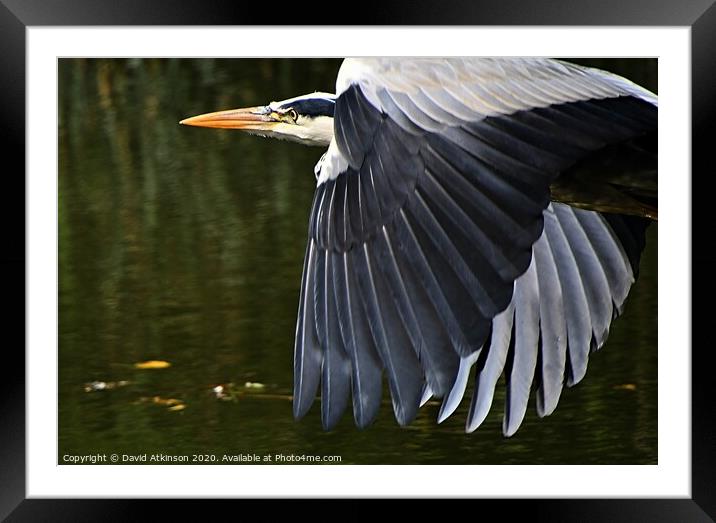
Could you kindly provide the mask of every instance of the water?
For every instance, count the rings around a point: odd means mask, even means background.
[[[442,425],[435,425],[439,405],[429,403],[410,426],[401,429],[394,420],[387,397],[374,425],[358,432],[348,412],[332,433],[321,430],[318,401],[304,421],[294,422],[291,409],[293,337],[309,209],[315,184],[313,167],[324,150],[241,135],[237,132],[190,128],[177,125],[185,117],[209,111],[262,104],[317,90],[333,91],[339,60],[84,60],[60,60],[59,287],[59,463],[64,454],[116,453],[120,454],[215,455],[263,454],[340,455],[343,463],[428,464],[649,464],[657,461],[657,279],[657,226],[651,226],[639,279],[603,350],[592,356],[585,381],[565,391],[554,415],[539,420],[532,404],[517,435],[507,440],[500,435],[504,394],[499,389],[490,416],[476,433],[464,434],[467,402]],[[655,89],[656,61],[593,61]],[[169,368],[137,369],[133,364],[152,360],[169,362]],[[224,386],[223,399],[212,389]]]

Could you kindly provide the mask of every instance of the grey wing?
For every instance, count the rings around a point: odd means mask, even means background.
[[[586,365],[584,347],[604,342],[615,302],[619,311],[635,270],[617,255],[626,251],[607,222],[596,213],[550,204],[549,185],[559,174],[599,148],[644,134],[656,127],[655,105],[646,97],[636,96],[617,82],[587,81],[582,72],[557,63],[523,64],[514,60],[497,61],[461,60],[425,64],[420,61],[346,62],[340,72],[334,124],[336,134],[321,168],[310,221],[296,339],[294,413],[298,418],[308,412],[320,383],[323,426],[334,426],[352,396],[355,423],[362,427],[373,421],[380,404],[382,377],[385,372],[397,421],[402,425],[411,421],[427,395],[444,397],[441,420],[454,410],[463,394],[471,367],[478,363],[478,384],[467,428],[475,427],[491,401],[489,390],[507,365],[508,387],[505,433],[510,435],[520,424],[534,378],[540,378],[540,413],[553,410],[564,378],[579,380]],[[590,314],[587,322],[565,316],[574,297],[562,289],[569,278],[585,278],[581,271],[595,271],[599,279],[586,278],[579,298]],[[570,248],[576,262],[561,261]],[[587,244],[597,256],[596,262],[588,256]]]
[[[524,418],[531,388],[537,386],[537,411],[539,416],[550,415],[556,407],[564,384],[573,385],[579,382],[586,373],[589,354],[603,345],[607,337],[611,321],[621,313],[629,291],[636,278],[648,220],[629,216],[611,215],[573,208],[559,203],[552,203],[544,213],[544,232],[533,248],[533,257],[528,271],[516,280],[513,299],[508,309],[493,319],[493,329],[490,340],[484,345],[475,373],[475,384],[466,426],[468,432],[475,430],[484,420],[489,412],[498,378],[504,371],[506,378],[507,396],[503,421],[503,433],[508,436],[515,433]]]

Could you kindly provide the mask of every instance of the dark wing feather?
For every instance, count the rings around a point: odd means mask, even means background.
[[[367,317],[361,304],[351,256],[347,253],[338,254],[334,252],[333,257],[334,290],[339,315],[343,344],[350,360],[353,408],[356,424],[361,428],[365,427],[374,419],[380,406],[382,382],[382,365],[374,344]]]
[[[311,238],[308,245],[305,256],[296,332],[294,356],[294,382],[293,411],[296,418],[302,417],[309,409],[315,398],[320,379],[322,361],[323,357],[321,346],[315,329],[314,296],[315,274],[317,250],[314,242]]]
[[[351,379],[351,366],[340,329],[334,290],[334,271],[333,267],[335,258],[329,251],[324,251],[324,261],[318,263],[317,275],[320,275],[320,283],[317,278],[317,288],[322,290],[317,295],[317,303],[322,312],[315,317],[321,322],[318,326],[319,339],[324,349],[324,357],[322,370],[321,408],[322,422],[325,429],[331,429],[336,425],[348,402]]]

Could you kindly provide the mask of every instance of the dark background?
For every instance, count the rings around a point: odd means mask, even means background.
[[[318,90],[333,92],[340,60],[298,59],[62,59],[59,63],[59,464],[64,454],[216,454],[219,460],[224,453],[340,455],[343,463],[646,464],[657,463],[657,291],[657,225],[651,227],[639,279],[603,350],[592,356],[585,381],[565,392],[554,415],[541,421],[531,407],[518,434],[509,440],[501,436],[504,393],[499,389],[489,418],[474,434],[463,433],[468,401],[442,425],[435,424],[439,405],[431,402],[407,429],[396,425],[387,395],[377,423],[363,432],[356,430],[349,412],[332,433],[321,430],[318,401],[306,419],[295,423],[291,413],[293,339],[308,216],[315,183],[313,168],[324,149],[246,136],[234,131],[188,128],[177,124],[184,117],[215,110],[262,104]],[[592,59],[574,61],[611,70],[656,92],[657,59]],[[140,370],[134,363],[158,359],[172,364],[164,370]],[[212,388],[225,386],[226,396],[218,399]]]

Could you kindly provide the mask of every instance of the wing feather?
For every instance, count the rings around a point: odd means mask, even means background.
[[[320,380],[323,355],[320,343],[315,329],[314,296],[313,285],[314,287],[316,266],[315,259],[317,254],[314,240],[310,239],[306,251],[300,296],[294,355],[294,378],[293,411],[295,417],[300,418],[304,416],[314,401]]]
[[[325,266],[323,272],[323,290],[321,294],[325,308],[324,316],[325,324],[323,335],[324,356],[322,370],[321,413],[323,427],[327,430],[332,429],[338,422],[347,405],[350,391],[351,367],[340,330],[338,315],[333,288],[333,266],[334,258],[326,250],[325,257]]]
[[[537,377],[539,384],[537,392],[537,413],[541,417],[551,414],[557,406],[565,377],[567,342],[566,324],[562,286],[555,261],[553,257],[548,235],[544,233],[534,245],[533,250],[534,261],[537,268],[539,295],[539,320],[540,338],[539,343],[540,373]]]
[[[354,416],[357,426],[363,428],[370,424],[377,414],[381,400],[382,376],[382,365],[376,350],[366,316],[357,296],[355,277],[355,272],[351,264],[351,258],[348,253],[332,253],[333,287],[339,320],[342,342],[350,362],[351,378],[350,376]]]
[[[564,302],[569,305],[564,307],[565,317],[567,324],[568,350],[567,383],[571,385],[580,381],[586,372],[592,336],[592,320],[586,293],[574,255],[568,239],[563,231],[559,218],[553,211],[545,213],[545,233],[549,240],[549,245],[559,274]]]
[[[476,371],[474,391],[468,415],[466,427],[466,432],[472,432],[480,426],[487,416],[491,407],[497,382],[504,369],[511,343],[514,321],[514,302],[511,302],[507,309],[493,319],[491,336],[488,347],[483,349],[485,354],[482,365]]]
[[[522,422],[526,412],[538,357],[540,298],[536,265],[533,261],[528,269],[520,279],[521,284],[516,286],[513,301],[515,307],[514,318],[514,342],[506,364],[505,372],[506,382],[506,398],[503,422],[503,433],[508,437],[514,434]]]

